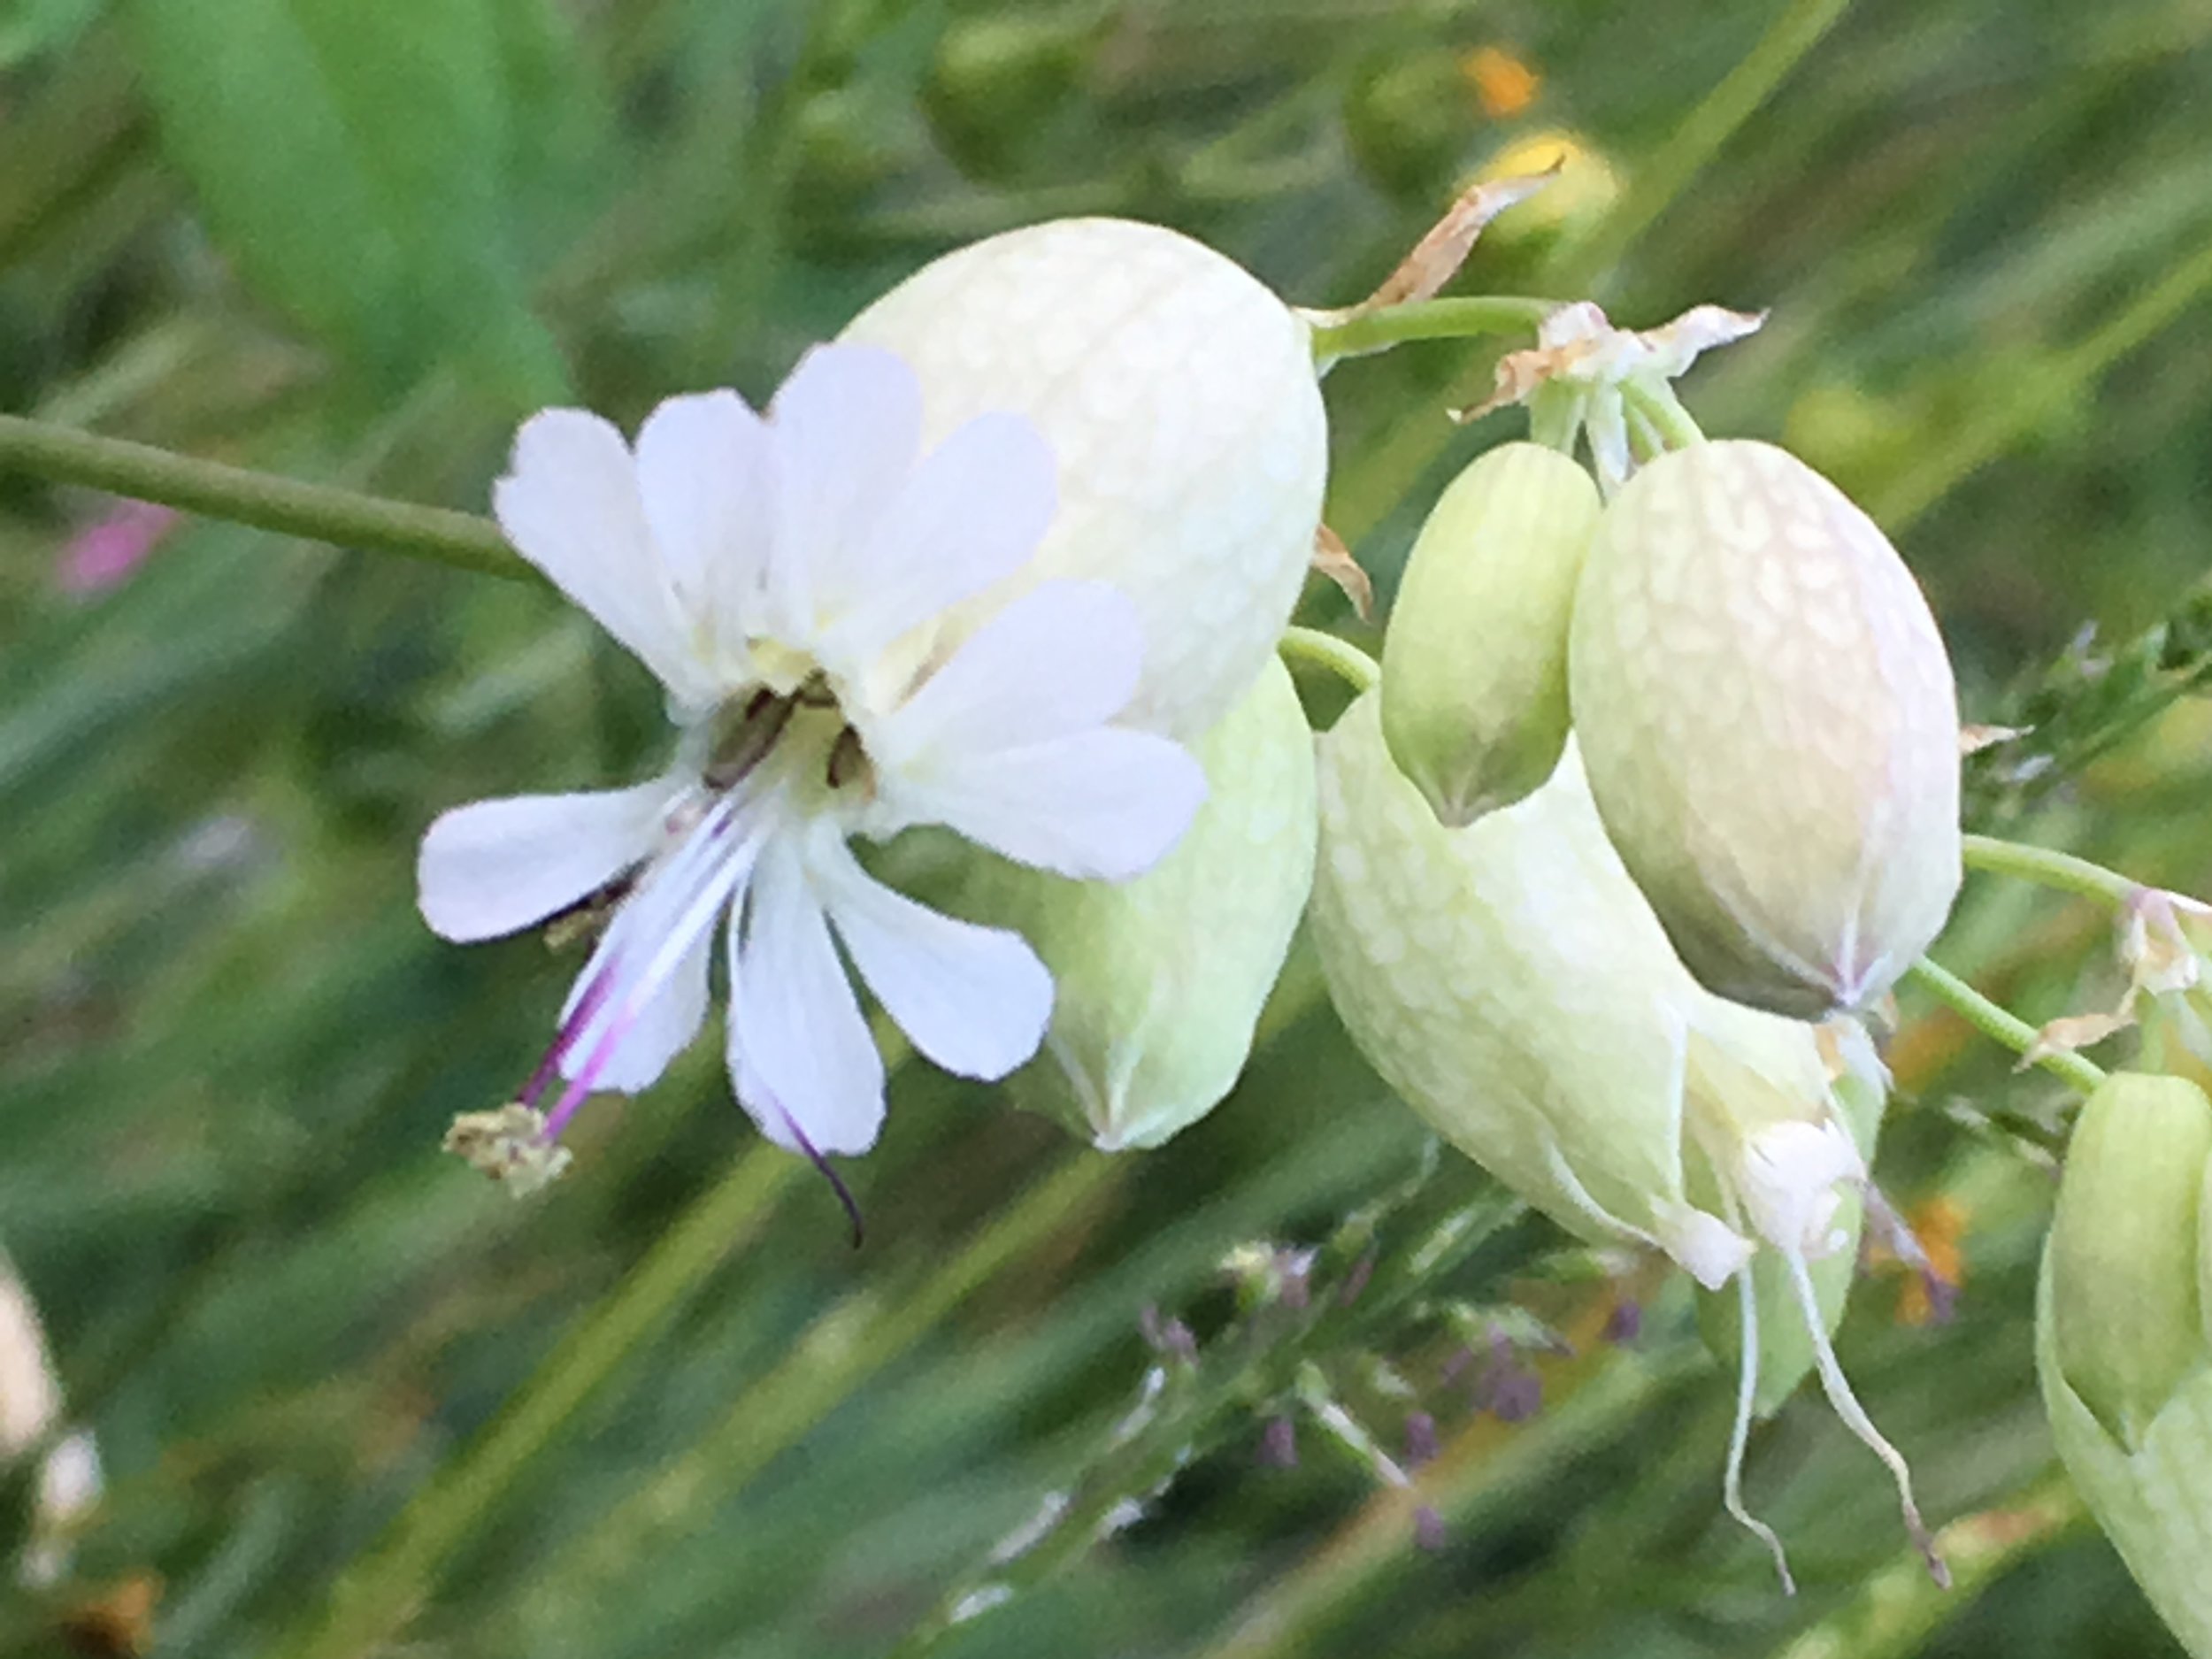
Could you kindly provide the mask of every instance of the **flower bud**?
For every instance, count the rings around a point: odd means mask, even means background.
[[[1634,1240],[1663,1250],[1711,1291],[1734,1280],[1741,1372],[1724,1494],[1731,1512],[1781,1554],[1778,1540],[1743,1509],[1738,1479],[1751,1421],[1813,1364],[1837,1414],[1892,1470],[1908,1525],[1940,1576],[1901,1458],[1865,1417],[1839,1367],[1826,1333],[1855,1245],[1878,1094],[1847,1106],[1832,1087],[1816,1029],[1711,995],[1689,976],[1606,835],[1573,745],[1543,788],[1460,831],[1444,828],[1389,759],[1374,693],[1357,701],[1321,742],[1317,779],[1321,837],[1311,916],[1325,975],[1347,1030],[1379,1073],[1444,1136],[1540,1211],[1591,1241]],[[1802,1340],[1768,1334],[1770,1312],[1786,1312]],[[1762,1376],[1770,1352],[1783,1374]]]
[[[1102,1150],[1156,1147],[1202,1117],[1231,1089],[1246,1062],[1262,1008],[1280,972],[1312,881],[1316,839],[1312,739],[1286,670],[1271,661],[1240,703],[1195,748],[1209,780],[1209,797],[1178,846],[1147,874],[1120,885],[1069,880],[995,859],[977,867],[964,908],[972,917],[1021,933],[1052,972],[1056,995],[1043,1051],[1012,1079],[1023,1102],[1080,1125]]]
[[[1325,426],[1306,322],[1239,265],[1174,231],[1128,221],[1094,219],[1052,221],[994,236],[935,260],[862,312],[843,338],[896,349],[921,376],[926,445],[979,414],[998,410],[1025,415],[1044,435],[1058,463],[1058,511],[1036,555],[1020,572],[953,611],[945,643],[962,636],[1024,589],[1045,580],[1095,580],[1121,588],[1138,606],[1148,645],[1142,681],[1120,720],[1187,740],[1209,729],[1237,702],[1269,658],[1303,583],[1317,530],[1326,464]]]
[[[2038,1308],[2038,1363],[2055,1442],[2077,1486],[2154,1607],[2193,1654],[2212,1655],[2212,1233],[2203,1224],[2212,1195],[2212,1103],[2194,1084],[2181,1079],[2122,1073],[2110,1077],[2082,1108],[2066,1160],[2055,1215],[2044,1259]]]
[[[1758,1008],[1808,1018],[1864,1006],[1885,993],[1939,931],[1961,880],[1956,701],[1951,672],[1925,600],[1880,530],[1836,488],[1786,452],[1764,443],[1728,440],[1664,455],[1640,470],[1604,512],[1578,587],[1570,647],[1572,716],[1605,828],[1686,964],[1709,990]]]
[[[1564,454],[1531,443],[1512,442],[1482,455],[1446,490],[1425,522],[1409,557],[1384,644],[1380,721],[1391,757],[1446,826],[1457,827],[1528,795],[1552,775],[1570,728],[1567,641],[1577,580],[1601,511],[1597,488],[1587,472]]]

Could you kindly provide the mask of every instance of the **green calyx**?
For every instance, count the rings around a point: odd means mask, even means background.
[[[2054,1442],[2082,1497],[2157,1611],[2193,1655],[2212,1656],[2212,1333],[2205,1323],[2212,1301],[2212,1256],[2202,1220],[2212,1184],[2212,1102],[2186,1079],[2125,1073],[2112,1076],[2085,1103],[2070,1147],[2038,1292],[2037,1362]]]
[[[1194,747],[1208,775],[1210,795],[1184,839],[1154,870],[1125,884],[1069,880],[995,859],[976,868],[961,909],[973,918],[1023,933],[1054,974],[1056,999],[1042,1052],[1011,1079],[1018,1101],[1077,1127],[1105,1151],[1156,1147],[1206,1114],[1231,1090],[1248,1056],[1260,1011],[1279,973],[1312,882],[1316,836],[1312,739],[1286,669],[1271,659],[1240,703]]]
[[[2193,1083],[2177,1078],[2122,1073],[2112,1076],[2084,1105],[2070,1145],[2048,1247],[2052,1332],[2058,1370],[2072,1391],[2114,1439],[2130,1450],[2140,1448],[2152,1425],[2185,1379],[2206,1370],[2212,1347],[2207,1323],[2207,1279],[2212,1273],[2202,1220],[2208,1179],[2212,1179],[2212,1103]]]
[[[1588,474],[1568,457],[1532,443],[1513,442],[1482,455],[1443,493],[1415,543],[1392,615],[1383,649],[1382,728],[1392,758],[1447,826],[1458,827],[1528,796],[1549,778],[1562,754],[1570,725],[1567,641],[1576,587],[1601,510],[1597,488]]]

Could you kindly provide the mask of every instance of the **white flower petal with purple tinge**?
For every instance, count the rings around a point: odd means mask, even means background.
[[[1154,864],[1187,829],[1206,790],[1198,763],[1169,738],[1115,725],[1140,687],[1147,651],[1139,608],[1114,586],[1088,580],[1024,588],[1019,577],[1056,513],[1056,457],[1025,419],[982,411],[922,452],[920,387],[902,359],[873,347],[831,346],[809,352],[763,417],[726,390],[670,399],[648,419],[633,449],[611,426],[579,411],[549,411],[526,424],[495,498],[501,521],[520,550],[663,680],[680,733],[678,762],[657,782],[614,793],[490,801],[446,814],[425,838],[420,904],[434,929],[457,940],[513,933],[627,879],[627,894],[569,996],[554,1044],[511,1109],[526,1126],[558,1079],[566,1081],[543,1122],[549,1141],[592,1090],[647,1087],[695,1036],[707,1009],[713,934],[726,917],[730,989],[728,1064],[738,1096],[773,1141],[816,1156],[865,1150],[882,1120],[885,1073],[852,981],[855,972],[923,1054],[957,1074],[996,1079],[1035,1053],[1052,1014],[1052,979],[1025,941],[931,911],[869,876],[845,843],[938,824],[1015,859],[1073,876],[1127,879]]]

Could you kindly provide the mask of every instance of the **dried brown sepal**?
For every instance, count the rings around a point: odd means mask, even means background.
[[[1526,403],[1538,389],[1555,380],[1576,379],[1594,387],[1617,385],[1639,377],[1665,381],[1679,377],[1704,351],[1746,338],[1764,326],[1767,311],[1744,312],[1713,304],[1701,304],[1652,329],[1632,330],[1616,327],[1595,303],[1578,302],[1559,307],[1541,325],[1536,347],[1506,354],[1497,362],[1492,395],[1479,404],[1451,411],[1452,419],[1463,425],[1505,406]]]
[[[2045,1025],[2015,1064],[2015,1071],[2024,1071],[2039,1061],[2056,1055],[2074,1053],[2134,1025],[2137,1022],[2131,1010],[2132,994],[2116,1013],[2062,1017]]]
[[[1980,724],[1965,724],[1960,729],[1960,752],[1962,758],[2001,744],[2016,740],[2028,734],[2030,728]]]
[[[1363,300],[1345,308],[1303,310],[1310,321],[1319,326],[1334,326],[1382,311],[1433,298],[1463,265],[1483,229],[1499,214],[1549,184],[1564,165],[1563,156],[1543,173],[1479,182],[1466,188],[1378,288]]]
[[[1334,584],[1350,602],[1362,623],[1372,624],[1375,619],[1374,593],[1371,580],[1341,538],[1324,523],[1317,527],[1310,568]]]
[[[560,1176],[572,1161],[569,1150],[545,1139],[546,1120],[541,1111],[511,1102],[495,1110],[464,1113],[457,1116],[442,1141],[442,1149],[461,1157],[472,1167],[505,1186],[518,1199],[534,1195]]]

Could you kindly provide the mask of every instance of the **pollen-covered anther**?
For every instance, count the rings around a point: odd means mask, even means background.
[[[442,1149],[461,1157],[472,1167],[503,1185],[517,1199],[527,1198],[548,1186],[568,1168],[572,1160],[571,1151],[548,1139],[545,1114],[515,1101],[493,1110],[457,1114],[442,1141]]]

